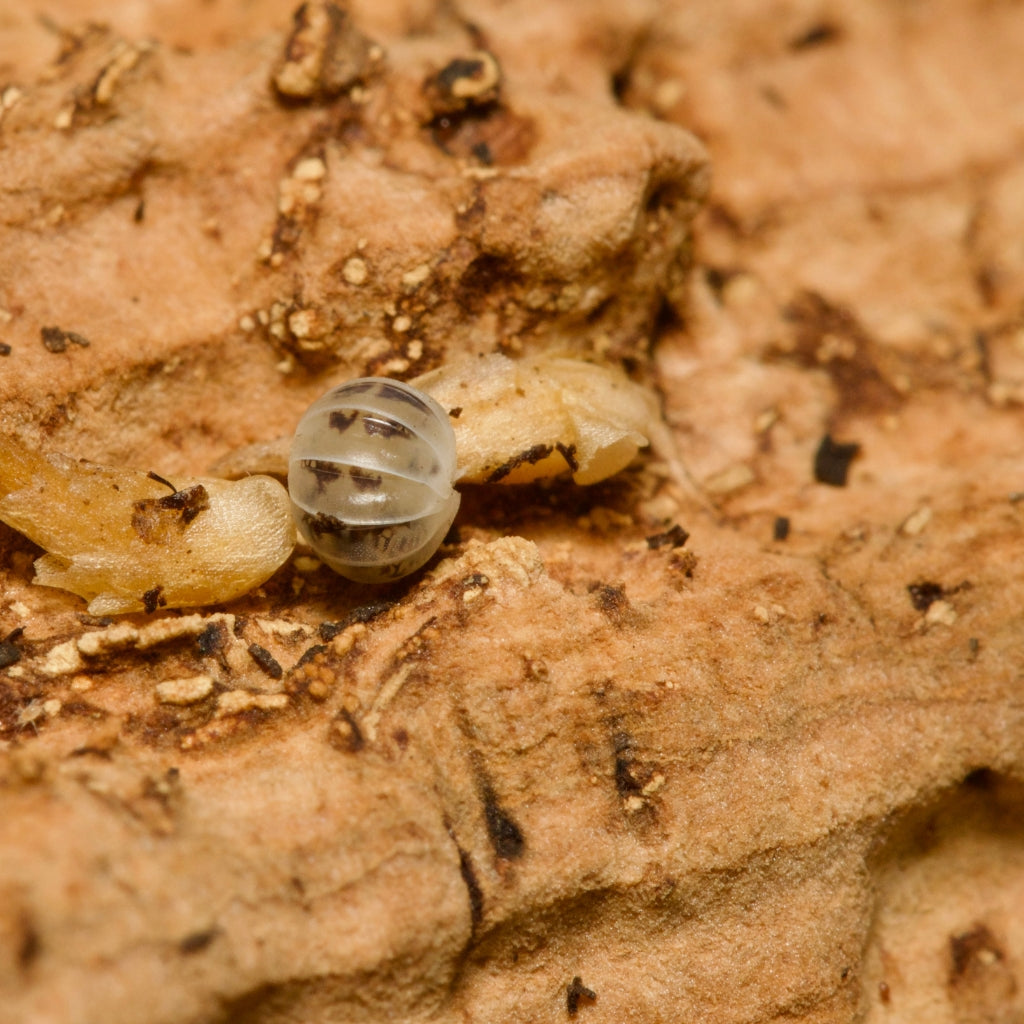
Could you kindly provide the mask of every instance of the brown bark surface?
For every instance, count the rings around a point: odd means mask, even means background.
[[[0,374],[1,428],[32,446],[163,473],[199,473],[237,446],[290,432],[306,405],[335,381],[366,372],[412,376],[464,352],[560,350],[619,361],[661,394],[676,446],[704,501],[679,488],[659,451],[604,485],[467,489],[454,535],[428,573],[376,590],[343,581],[299,552],[264,588],[219,610],[96,621],[72,595],[31,586],[37,548],[0,524],[0,1021],[64,1024],[405,1021],[1018,1022],[1024,1021],[1024,249],[1024,9],[1010,0],[894,4],[489,1],[464,11],[429,0],[353,3],[345,19],[310,4],[300,26],[283,3],[135,5],[61,0],[41,19],[28,4],[0,16]],[[475,93],[454,71],[484,50],[501,66],[499,91]]]

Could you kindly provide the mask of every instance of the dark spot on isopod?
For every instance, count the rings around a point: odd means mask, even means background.
[[[461,407],[456,407],[448,411],[450,412],[447,414],[454,419],[458,419],[461,415],[463,408]]]
[[[569,1016],[575,1017],[582,1003],[592,1003],[596,1001],[597,997],[595,992],[583,984],[580,976],[574,976],[567,989],[566,996],[566,1006]]]
[[[412,438],[412,433],[407,427],[400,423],[384,416],[374,415],[363,413],[363,426],[367,435],[389,439],[396,436],[404,438]]]
[[[6,343],[0,342],[0,356],[9,356],[12,351],[12,347]]]
[[[349,475],[357,490],[364,492],[380,490],[383,484],[383,478],[380,474],[374,473],[358,466],[349,466]]]
[[[381,384],[378,393],[380,397],[388,400],[402,402],[425,414],[429,414],[429,408],[425,402],[415,394],[405,389],[392,384]]]
[[[340,433],[344,433],[352,424],[358,415],[356,411],[348,412],[336,410],[329,413],[328,422],[330,428]]]
[[[777,516],[774,521],[773,526],[773,539],[778,542],[784,541],[788,538],[790,531],[790,521],[788,517],[781,516]]]
[[[156,586],[145,592],[142,596],[142,600],[145,611],[149,614],[153,614],[158,608],[166,605],[166,599],[162,595],[162,586]]]
[[[856,443],[838,443],[833,440],[827,433],[822,439],[815,454],[813,466],[815,481],[839,488],[846,486],[850,464],[860,451],[860,445]]]
[[[319,512],[314,517],[307,514],[303,516],[303,524],[313,537],[332,536],[344,536],[351,532],[349,525],[341,519],[324,512]]]
[[[300,466],[311,473],[316,478],[317,493],[323,493],[328,485],[337,480],[341,473],[339,466],[334,463],[323,460],[309,459],[300,460]]]
[[[335,394],[347,393],[354,394],[364,394],[372,391],[377,387],[378,381],[368,379],[366,380],[357,380],[343,385],[335,390]]]

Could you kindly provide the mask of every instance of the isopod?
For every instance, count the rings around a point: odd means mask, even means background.
[[[423,565],[435,552],[450,527],[461,499],[453,487],[457,464],[454,432],[443,409],[429,395],[393,379],[370,377],[350,381],[334,388],[311,406],[300,421],[291,446],[288,469],[288,487],[297,527],[319,558],[344,577],[361,582],[382,582],[407,575]]]

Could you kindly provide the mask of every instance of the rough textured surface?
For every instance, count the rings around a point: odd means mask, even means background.
[[[52,1022],[343,1021],[915,1021],[1020,1023],[1024,1018],[1024,570],[1024,233],[1022,21],[1017,3],[639,3],[474,5],[472,27],[425,0],[352,6],[348,40],[308,99],[278,97],[282,59],[316,51],[277,4],[119,8],[67,2],[49,9],[63,27],[106,14],[112,27],[54,36],[31,15],[4,14],[0,174],[3,430],[76,455],[194,474],[237,445],[288,431],[309,399],[352,371],[419,372],[453,351],[569,349],[620,358],[660,392],[680,453],[711,506],[691,501],[656,456],[598,488],[469,489],[443,560],[428,575],[373,592],[336,579],[300,552],[259,592],[207,614],[94,621],[73,597],[31,586],[32,545],[0,527],[0,1020]],[[502,69],[498,105],[452,118],[450,61],[491,51]],[[704,140],[716,171],[707,207],[690,230],[707,171],[686,127]]]

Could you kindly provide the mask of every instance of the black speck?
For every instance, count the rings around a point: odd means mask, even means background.
[[[140,198],[135,207],[133,214],[133,219],[135,223],[140,223],[144,221],[146,205],[144,199]]]
[[[940,584],[930,581],[926,581],[908,585],[907,589],[912,604],[916,611],[926,612],[931,605],[945,596],[944,588]]]
[[[836,487],[845,487],[850,464],[860,451],[860,445],[856,443],[836,443],[830,435],[826,434],[820,443],[814,457],[814,477],[817,482]]]
[[[690,534],[677,523],[667,531],[647,537],[646,542],[650,550],[657,550],[665,547],[676,548],[683,547],[689,538]]]
[[[472,573],[463,578],[459,583],[459,589],[463,592],[488,586],[490,582],[489,577],[481,573]]]
[[[777,516],[774,521],[773,528],[773,539],[778,542],[785,541],[789,537],[791,525],[789,518],[784,516]]]
[[[545,459],[554,451],[554,446],[540,444],[532,447],[508,460],[487,476],[486,482],[491,483],[499,482],[524,463],[532,465]]]
[[[579,462],[576,456],[576,446],[572,444],[568,445],[558,442],[555,447],[563,457],[572,473],[576,473],[579,468]]]
[[[963,780],[963,784],[968,787],[974,789],[987,792],[993,791],[997,785],[999,777],[997,773],[989,768],[982,767],[974,769],[967,773]]]
[[[0,342],[0,356],[9,356],[13,350],[9,344]]]
[[[200,952],[209,946],[219,933],[219,929],[216,925],[206,929],[194,932],[181,939],[178,945],[179,951],[184,955],[190,955]]]
[[[448,411],[450,412],[447,414],[454,419],[458,419],[461,415],[463,408],[461,407],[456,407]]]
[[[296,668],[303,666],[314,659],[319,654],[326,652],[327,648],[325,644],[315,644],[306,649],[294,666]]]
[[[567,989],[566,998],[566,1006],[568,1014],[573,1017],[577,1015],[581,1003],[593,1003],[597,997],[595,992],[585,986],[579,976],[574,976]]]
[[[480,141],[473,145],[471,149],[473,156],[477,159],[485,166],[492,166],[494,162],[494,157],[489,145],[486,141]]]
[[[620,732],[613,737],[613,743],[615,752],[614,775],[616,788],[620,796],[625,797],[636,794],[642,791],[645,782],[636,775],[637,767],[634,741],[628,733]]]
[[[17,956],[19,965],[23,971],[27,971],[38,958],[41,951],[41,943],[39,933],[31,920],[27,915],[23,915],[20,924],[21,933],[17,951]]]
[[[226,639],[223,629],[219,623],[211,623],[200,632],[197,637],[197,645],[201,655],[208,656],[216,654],[223,649]]]
[[[485,783],[481,789],[481,797],[483,801],[486,826],[489,838],[496,855],[503,860],[513,860],[522,856],[525,846],[524,837],[519,827],[510,815],[499,803],[496,795],[491,786]]]
[[[107,627],[113,623],[114,619],[109,616],[93,616],[86,613],[79,613],[75,616],[81,624],[85,626]]]
[[[147,591],[142,595],[142,599],[145,611],[149,614],[153,614],[162,604],[166,605],[166,599],[162,597],[162,586],[157,586]]]
[[[172,489],[173,493],[159,499],[142,499],[134,502],[131,522],[133,528],[144,542],[153,542],[161,538],[161,513],[170,512],[178,514],[182,526],[187,526],[202,512],[209,508],[209,494],[201,483],[176,491],[170,483],[157,475],[150,473],[152,479]]]
[[[718,298],[721,298],[723,291],[728,283],[743,273],[742,269],[709,266],[704,269],[705,278],[709,286]]]
[[[470,907],[472,927],[474,931],[482,919],[483,913],[483,894],[469,855],[466,851],[456,844],[459,857],[460,874],[466,886]]]
[[[69,343],[84,347],[88,347],[90,343],[84,336],[72,331],[68,331],[53,326],[41,328],[41,338],[44,345],[50,353],[62,353],[66,351]]]
[[[789,48],[794,51],[801,51],[836,42],[842,37],[842,31],[839,26],[829,22],[822,22],[813,26],[790,41]]]
[[[456,58],[449,62],[436,76],[437,83],[450,94],[458,82],[463,79],[476,79],[482,76],[486,70],[482,60],[470,58]]]
[[[280,664],[266,648],[252,642],[248,647],[248,652],[257,665],[272,679],[278,680],[283,677],[283,670]]]
[[[370,622],[385,612],[390,608],[390,604],[385,602],[374,602],[354,608],[340,623],[342,630],[353,624]]]
[[[0,669],[6,668],[18,662],[21,657],[21,653],[17,646],[9,640],[0,641]]]
[[[320,624],[318,628],[318,634],[321,640],[328,642],[332,640],[344,630],[345,626],[342,622],[325,621]]]
[[[147,472],[147,478],[159,483],[163,486],[167,487],[172,494],[177,492],[176,486],[168,480],[155,472],[151,470]]]
[[[353,714],[343,706],[335,717],[330,733],[330,743],[337,749],[350,753],[357,753],[365,747],[365,740],[357,721]]]
[[[950,937],[950,957],[951,963],[950,979],[955,985],[972,969],[988,960],[1001,961],[1006,957],[990,929],[984,923],[979,923],[969,931]]]
[[[630,608],[629,602],[624,587],[598,583],[590,587],[590,591],[595,594],[599,610],[615,625],[622,625]]]

